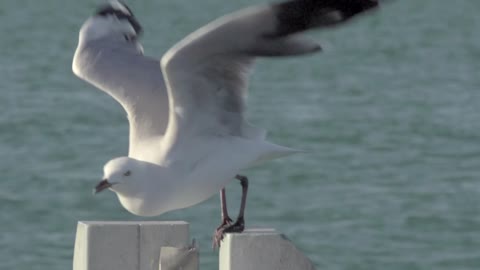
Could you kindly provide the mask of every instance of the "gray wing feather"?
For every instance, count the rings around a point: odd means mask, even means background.
[[[80,44],[76,51],[73,63],[73,70],[76,75],[110,95],[121,104],[127,113],[130,126],[130,146],[129,155],[134,157],[140,153],[146,141],[158,140],[164,135],[168,122],[168,98],[164,81],[158,60],[146,57],[137,51],[132,44],[118,44],[118,42],[111,42],[107,39],[101,39],[84,44]]]
[[[165,75],[169,97],[175,113],[167,131],[171,138],[184,137],[192,133],[208,133],[218,135],[230,135],[262,138],[265,133],[248,125],[244,120],[245,100],[247,93],[248,73],[251,69],[255,57],[264,56],[286,56],[312,53],[320,50],[320,46],[316,43],[293,34],[313,28],[326,27],[345,22],[356,15],[375,7],[378,3],[374,0],[293,0],[278,4],[248,8],[222,17],[197,30],[171,48],[161,59],[162,70]]]

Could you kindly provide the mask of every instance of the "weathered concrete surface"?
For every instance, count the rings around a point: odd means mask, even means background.
[[[169,247],[162,247],[160,254],[160,270],[199,270],[199,249],[194,240],[193,239],[192,245],[181,248]]]
[[[73,270],[158,270],[159,264],[160,250],[162,246],[175,247],[181,248],[189,245],[189,224],[182,221],[165,221],[159,222],[153,221],[127,222],[79,221],[77,227],[73,266]]]
[[[272,229],[252,229],[239,233],[227,234],[221,244],[220,250],[219,269],[222,270],[307,270],[315,270],[313,263],[298,250],[295,245],[282,234]]]

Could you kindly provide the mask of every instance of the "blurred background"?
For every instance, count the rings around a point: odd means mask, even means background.
[[[246,217],[247,227],[273,227],[284,233],[308,255],[319,269],[392,270],[437,269],[471,270],[480,268],[480,141],[480,32],[480,2],[468,0],[399,0],[389,2],[378,12],[360,18],[342,27],[308,33],[323,44],[324,53],[299,58],[260,60],[252,77],[249,105],[249,118],[252,123],[267,128],[271,140],[280,144],[308,150],[308,153],[277,160],[244,172],[251,180]],[[101,177],[103,164],[110,158],[127,154],[128,126],[124,111],[113,99],[77,78],[71,73],[71,62],[81,25],[101,1],[23,0],[1,0],[0,5],[0,92],[0,173],[0,268],[18,270],[71,269],[76,224],[78,220],[141,220],[123,209],[111,191],[92,197],[91,190]],[[218,0],[127,0],[130,6],[145,28],[143,39],[146,54],[159,57],[171,46],[187,34],[217,17],[246,6],[266,2],[255,0],[222,1]],[[199,240],[201,252],[201,269],[218,269],[217,253],[210,249],[212,232],[220,221],[219,198],[215,197],[189,209],[176,211],[150,220],[185,220],[191,224],[191,236]],[[240,194],[239,183],[233,182],[226,188],[232,215],[238,210]]]

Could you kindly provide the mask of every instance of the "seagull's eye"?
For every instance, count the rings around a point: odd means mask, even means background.
[[[122,175],[126,176],[130,176],[131,175],[131,171],[127,171]]]

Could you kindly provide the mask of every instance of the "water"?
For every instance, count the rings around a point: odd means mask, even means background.
[[[325,53],[293,59],[260,61],[252,79],[249,105],[251,122],[270,129],[270,138],[277,143],[310,150],[308,154],[285,158],[245,172],[251,179],[247,216],[247,226],[274,227],[288,235],[315,263],[319,269],[438,269],[480,269],[480,187],[477,179],[480,172],[480,78],[480,34],[479,1],[405,0],[392,2],[379,13],[360,19],[346,27],[312,33],[313,38],[323,41]],[[0,269],[71,269],[75,229],[77,220],[140,220],[121,208],[114,195],[109,192],[93,197],[90,190],[101,177],[103,162],[127,152],[127,123],[124,112],[112,99],[72,75],[70,66],[79,27],[98,2],[94,1],[27,0],[23,1],[4,0],[0,4],[1,62],[0,171]],[[147,54],[161,56],[164,51],[185,35],[215,17],[259,1],[248,0],[227,2],[214,0],[190,1],[130,0],[131,6],[145,27],[144,43]],[[201,269],[217,269],[217,254],[210,249],[210,236],[219,221],[219,204],[217,196],[201,205],[167,214],[154,220],[182,219],[190,222],[192,235],[201,243]],[[240,187],[234,181],[228,188],[229,204],[235,213],[239,200]]]

